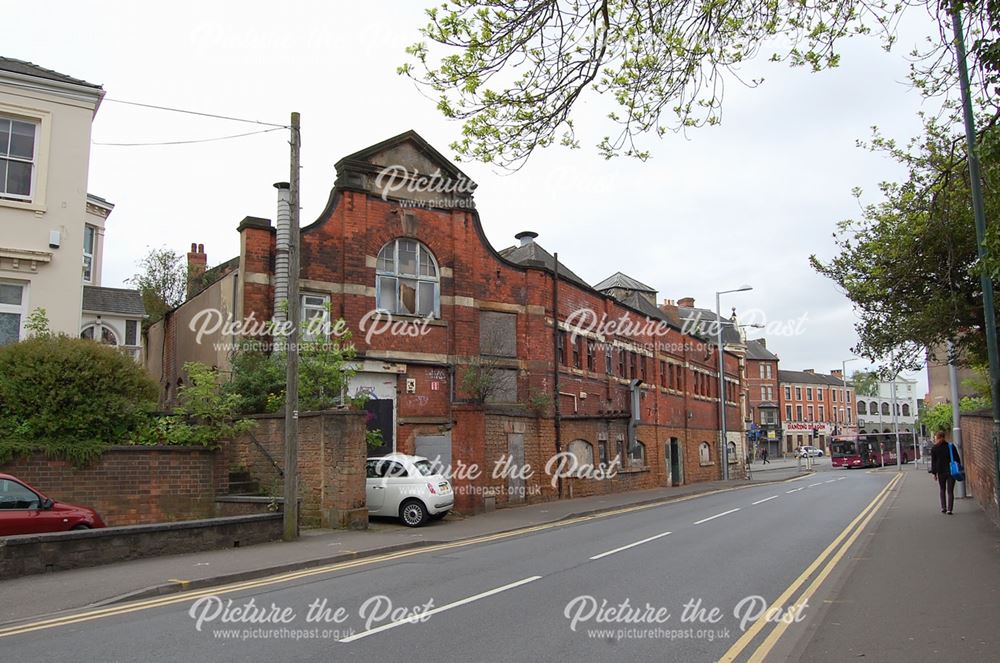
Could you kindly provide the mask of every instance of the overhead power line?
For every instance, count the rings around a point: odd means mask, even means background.
[[[290,125],[272,123],[255,120],[202,112],[144,103],[122,100],[108,97],[104,97],[103,101],[152,109],[179,113],[232,121],[286,129],[291,128]]]
[[[123,147],[146,146],[186,145],[190,144],[203,143],[226,140],[267,133],[284,129],[287,127],[273,127],[271,128],[237,134],[209,138],[165,141],[135,142],[110,142],[92,141],[92,144],[100,146],[112,146]]]

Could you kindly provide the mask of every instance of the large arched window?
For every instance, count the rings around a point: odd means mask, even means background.
[[[904,403],[902,406],[902,416],[910,417],[910,408],[909,404]]]
[[[867,415],[867,407],[864,401],[859,400],[857,403],[857,411],[859,415]]]
[[[882,415],[889,415],[890,413],[890,408],[889,403],[885,402],[884,401],[881,405],[881,411]]]
[[[376,308],[390,313],[426,317],[439,317],[440,284],[438,267],[433,256],[425,246],[413,239],[397,238],[384,246],[378,254],[376,269]]]
[[[878,413],[878,406],[877,402],[873,401],[872,400],[869,404],[869,412],[873,415],[877,415]]]

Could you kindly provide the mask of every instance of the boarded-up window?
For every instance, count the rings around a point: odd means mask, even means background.
[[[481,311],[480,316],[480,354],[488,356],[503,357],[517,357],[517,351],[516,314],[488,311]]]
[[[582,469],[582,466],[592,467],[594,463],[593,448],[589,442],[579,439],[571,441],[568,450],[575,458],[578,468]]]

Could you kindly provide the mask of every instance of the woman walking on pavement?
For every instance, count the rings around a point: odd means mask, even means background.
[[[930,471],[939,484],[941,513],[951,515],[953,509],[955,481],[951,474],[950,464],[953,459],[960,464],[961,460],[957,451],[952,444],[946,442],[944,431],[937,431],[935,435],[935,441],[931,451]]]

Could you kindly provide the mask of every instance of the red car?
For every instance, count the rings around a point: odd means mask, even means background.
[[[0,473],[0,536],[41,533],[96,528],[102,528],[106,526],[97,512],[90,508],[54,501],[12,475]]]

